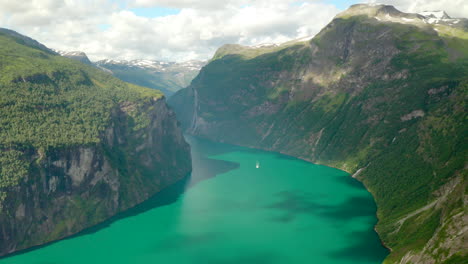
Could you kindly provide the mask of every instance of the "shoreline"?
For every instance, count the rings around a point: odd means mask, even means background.
[[[138,207],[144,207],[144,205],[154,198],[170,188],[175,188],[179,183],[184,185],[187,183],[185,181],[190,178],[191,172],[190,173],[178,179],[174,182],[163,187],[158,191],[143,201],[123,210],[118,212],[112,216],[108,217],[97,223],[84,228],[77,232],[59,238],[55,240],[44,243],[36,244],[32,246],[26,248],[13,251],[4,255],[0,255],[0,261],[16,256],[28,253],[51,245],[59,242],[90,234],[98,231],[102,229],[107,227],[116,221],[120,220],[125,218],[125,214],[132,213],[133,210],[138,210]]]
[[[331,168],[340,170],[345,172],[349,174],[349,176],[362,184],[368,193],[370,193],[378,211],[378,206],[375,200],[373,192],[366,186],[364,182],[358,179],[357,176],[367,167],[359,168],[356,172],[352,173],[348,171],[322,163],[318,161],[314,161],[310,159],[302,157],[297,157],[287,153],[280,151],[276,151],[268,149],[264,149],[259,147],[239,144],[233,144],[229,142],[219,141],[214,140],[203,136],[189,133],[184,133],[184,135],[187,135],[218,143],[227,144],[234,146],[244,147],[268,152],[277,153],[293,158],[307,162],[317,165],[324,166]],[[377,222],[374,226],[373,229],[377,234],[379,238],[380,243],[383,247],[389,251],[389,255],[394,250],[386,245],[382,239],[380,234],[377,230],[377,223],[382,220],[378,217],[376,210],[375,215]]]

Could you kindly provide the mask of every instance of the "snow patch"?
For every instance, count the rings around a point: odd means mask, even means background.
[[[263,43],[256,45],[250,47],[252,48],[261,48],[272,47],[276,47],[280,45],[273,43]]]
[[[418,14],[424,16],[424,22],[430,24],[436,24],[445,23],[453,25],[459,23],[461,19],[451,18],[446,12],[442,11],[425,11]]]

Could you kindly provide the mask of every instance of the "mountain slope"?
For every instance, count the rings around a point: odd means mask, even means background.
[[[423,15],[402,13],[391,6],[379,5],[355,5],[339,15],[309,42],[294,42],[275,47],[253,48],[230,45],[220,48],[210,63],[205,66],[189,87],[176,93],[169,101],[187,132],[219,141],[276,151],[346,170],[364,183],[377,201],[379,222],[376,228],[386,246],[393,249],[385,263],[455,263],[466,256],[465,237],[467,232],[465,223],[467,134],[466,107],[468,84],[468,36],[465,19],[434,21]]]
[[[161,92],[125,83],[98,69],[67,58],[62,57],[38,43],[13,31],[0,29],[0,255],[56,240],[81,231],[145,200],[163,188],[187,175],[191,169],[189,147],[184,140],[173,113],[167,106]]]

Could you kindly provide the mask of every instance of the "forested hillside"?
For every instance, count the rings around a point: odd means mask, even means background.
[[[98,69],[61,56],[35,41],[10,30],[0,29],[0,255],[65,237],[104,220],[118,212],[141,202],[166,186],[184,177],[190,170],[190,157],[189,148],[183,138],[172,111],[168,109],[161,92],[125,83]]]

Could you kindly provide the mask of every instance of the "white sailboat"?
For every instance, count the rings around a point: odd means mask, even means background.
[[[257,169],[260,168],[260,165],[258,161],[256,163],[256,167]]]

